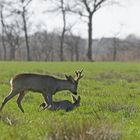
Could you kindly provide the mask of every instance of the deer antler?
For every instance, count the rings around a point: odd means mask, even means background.
[[[79,82],[78,81],[84,76],[82,74],[83,70],[83,68],[81,71],[77,70],[79,71],[75,71],[76,75],[76,77],[75,81]]]

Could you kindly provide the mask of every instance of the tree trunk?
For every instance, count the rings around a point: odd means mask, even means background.
[[[80,37],[76,38],[75,51],[76,57],[76,61],[79,61],[79,38]]]
[[[89,61],[92,61],[92,15],[90,14],[88,18],[89,18],[88,27],[88,51],[87,56]]]
[[[23,6],[23,11],[22,15],[23,21],[23,26],[25,38],[26,47],[27,51],[27,60],[30,61],[31,59],[30,54],[30,50],[28,37],[27,26],[25,15],[25,11],[26,12]]]
[[[72,45],[71,48],[72,46],[71,51],[71,61],[74,61],[74,49]]]
[[[3,59],[6,60],[6,50],[5,39],[4,35],[5,31],[5,26],[3,18],[3,7],[1,5],[0,9],[1,7],[0,13],[1,21],[2,33],[1,38],[2,36],[2,44],[4,52]]]
[[[3,55],[3,58],[5,60],[7,59],[6,52],[8,51],[6,50],[6,45],[5,45],[4,31],[2,31],[2,46],[3,46],[3,50],[4,50],[4,55]],[[3,28],[3,27],[2,27]],[[3,30],[3,29],[2,30]]]
[[[113,41],[113,48],[114,46],[113,53],[113,61],[116,61],[117,52],[117,48],[116,39],[114,36]]]
[[[63,61],[64,61],[64,41],[66,29],[66,15],[64,7],[64,2],[65,1],[61,0],[61,8],[63,19],[63,27],[61,36],[60,45],[60,60]]]
[[[65,29],[63,27],[63,29],[60,40],[60,60],[63,61],[64,61],[64,55],[63,51],[64,47],[64,39]]]
[[[10,54],[9,59],[11,60],[15,60],[15,46],[11,45],[10,48]]]

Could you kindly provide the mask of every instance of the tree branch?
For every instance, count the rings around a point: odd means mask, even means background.
[[[91,10],[87,2],[87,0],[82,0],[88,12],[91,13]]]
[[[96,11],[100,9],[102,4],[108,0],[100,0],[98,3],[97,0],[94,1],[94,6],[92,12],[91,11],[92,14],[96,12]]]
[[[32,0],[28,0],[26,4],[23,6],[26,7],[30,4]]]

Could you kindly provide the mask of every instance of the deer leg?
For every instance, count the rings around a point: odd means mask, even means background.
[[[45,96],[45,93],[42,94],[44,98],[44,102],[39,105],[39,108],[43,108],[47,106],[48,108],[49,104],[48,106],[48,100]]]
[[[46,106],[42,109],[45,110],[47,108],[51,105],[51,108],[53,108],[52,97],[52,95],[50,94],[46,94],[44,95],[43,93],[43,96],[47,105],[48,106]]]
[[[46,103],[44,102],[40,104],[39,107],[43,107],[43,109],[46,105]]]
[[[48,106],[48,103],[44,102],[40,104],[39,107],[39,111],[46,110],[44,109],[48,108],[49,104]]]
[[[24,113],[24,110],[21,104],[21,102],[25,95],[25,94],[24,90],[23,92],[20,92],[19,97],[18,95],[17,102],[18,106],[23,113]]]
[[[39,105],[40,109],[42,107],[45,108],[43,107],[48,107],[48,103],[44,102]]]
[[[44,102],[39,105],[40,109],[42,107],[44,108],[41,110],[46,110],[44,109],[48,108],[49,104],[49,102],[46,94],[45,93],[41,94],[43,95],[44,99],[45,102]]]
[[[51,109],[53,107],[52,96],[50,93],[49,95],[47,95],[48,106],[51,106]]]
[[[18,94],[18,91],[14,90],[11,90],[11,91],[7,97],[4,98],[6,99],[4,99],[0,108],[0,110],[1,112],[3,108],[8,101],[16,95]]]

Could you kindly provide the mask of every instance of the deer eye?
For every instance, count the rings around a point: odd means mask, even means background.
[[[75,80],[75,85],[78,86],[78,82],[76,81]]]

